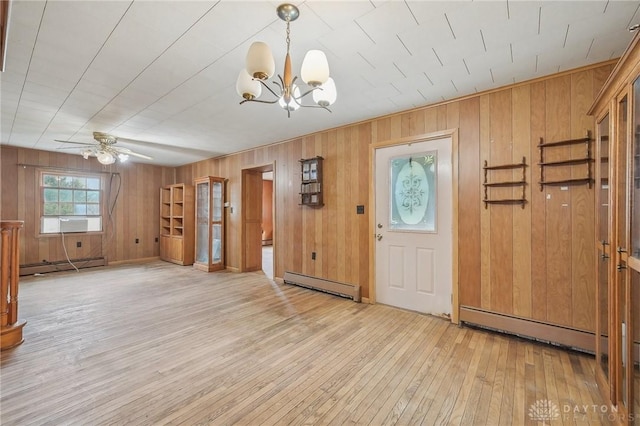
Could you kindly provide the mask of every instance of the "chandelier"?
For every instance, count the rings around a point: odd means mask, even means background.
[[[290,22],[295,21],[299,16],[299,11],[297,7],[291,4],[281,4],[277,9],[277,15],[286,22],[286,42],[287,48],[283,75],[278,75],[279,82],[273,79],[272,83],[277,86],[278,93],[264,82],[275,74],[275,63],[269,46],[263,42],[255,42],[250,46],[246,59],[246,68],[240,71],[236,84],[237,93],[245,99],[239,103],[254,102],[270,104],[278,103],[286,111],[289,118],[291,112],[303,107],[322,108],[330,112],[329,106],[333,104],[337,97],[335,82],[329,75],[329,69],[326,55],[321,50],[311,50],[306,53],[302,65],[300,74],[302,79],[308,87],[303,93],[296,83],[298,76],[292,76],[290,52]],[[266,100],[258,99],[262,92],[262,86],[273,95],[273,100]],[[303,104],[303,98],[312,93],[314,104]]]

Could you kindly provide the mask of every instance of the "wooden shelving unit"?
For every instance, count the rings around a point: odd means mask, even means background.
[[[508,205],[519,204],[524,208],[526,201],[526,162],[526,157],[523,158],[521,163],[508,164],[489,166],[487,161],[485,159],[483,168],[484,174],[484,180],[483,184],[484,190],[484,196],[483,201],[487,209],[489,204],[504,204]],[[498,187],[522,187],[522,196],[519,198],[507,198],[493,199],[489,197],[489,188],[495,188]],[[490,181],[489,174],[490,171],[505,170],[516,170],[518,169],[522,169],[522,179],[516,180]]]
[[[314,207],[323,207],[323,186],[322,188],[323,172],[322,167],[323,157],[317,156],[312,158],[300,160],[302,177],[300,191],[300,205],[304,205]]]
[[[160,259],[182,265],[191,265],[194,261],[194,232],[195,228],[194,203],[194,187],[186,184],[175,184],[162,187],[160,191]]]
[[[582,138],[558,141],[550,142],[545,143],[542,137],[538,146],[540,155],[538,164],[540,168],[540,179],[539,184],[541,192],[546,185],[575,185],[588,184],[590,189],[594,181],[593,177],[592,164],[594,160],[592,155],[591,144],[592,140],[587,130],[586,137]],[[545,176],[545,167],[568,167],[576,165],[587,165],[586,176],[578,178],[551,180],[547,180]],[[577,158],[570,158],[559,160],[549,161],[545,160],[545,150],[549,148],[576,145],[585,143],[585,156]]]

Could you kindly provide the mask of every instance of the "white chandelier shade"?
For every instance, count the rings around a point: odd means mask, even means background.
[[[252,77],[261,80],[265,80],[272,77],[275,72],[275,62],[271,51],[269,47],[265,42],[253,42],[249,49],[246,58],[246,72]]]
[[[252,78],[245,69],[242,69],[239,74],[237,79],[236,86],[237,93],[245,99],[250,100],[255,98],[260,97],[262,91],[262,87],[259,81]]]
[[[311,50],[306,53],[301,67],[300,74],[301,80],[308,86],[305,90],[300,88],[300,83],[295,84],[298,77],[294,76],[292,72],[290,50],[290,23],[299,17],[299,11],[296,6],[289,4],[281,4],[277,9],[278,16],[286,22],[286,56],[282,75],[278,74],[278,79],[272,82],[279,88],[274,90],[265,82],[275,74],[275,63],[271,50],[265,42],[253,42],[247,52],[245,69],[241,70],[236,81],[236,91],[243,99],[240,104],[247,102],[256,102],[268,104],[278,103],[285,110],[290,118],[290,112],[302,107],[323,108],[330,112],[328,107],[335,102],[337,95],[335,83],[330,77],[329,65],[325,53],[319,50]],[[262,88],[266,89],[273,96],[272,100],[257,99],[262,95]],[[303,100],[308,94],[313,94],[314,105],[304,104]]]
[[[300,108],[301,105],[297,101],[300,97],[300,89],[294,84],[292,87],[292,96],[290,96],[288,102],[285,98],[285,96],[280,97],[278,102],[280,106],[284,109],[288,111],[294,111]]]
[[[333,79],[329,77],[326,82],[322,84],[318,90],[313,90],[313,98],[315,103],[321,106],[326,107],[331,105],[336,102],[337,96],[337,91],[335,83]]]
[[[301,77],[304,82],[313,87],[319,86],[327,81],[329,77],[329,68],[327,59],[325,53],[319,50],[311,50],[306,53],[301,68]]]

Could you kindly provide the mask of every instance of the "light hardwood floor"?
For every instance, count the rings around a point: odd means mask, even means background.
[[[258,425],[281,424],[443,424],[530,425],[529,408],[539,400],[555,403],[562,415],[553,424],[600,424],[599,416],[585,408],[582,413],[562,413],[568,407],[602,404],[593,377],[593,357],[486,331],[452,325],[444,320],[384,306],[359,304],[349,300],[268,280],[262,273],[208,273],[159,261],[148,263],[51,274],[40,277],[22,277],[20,292],[20,317],[27,320],[24,344],[1,354],[1,425],[51,424],[56,425],[81,424],[93,425],[222,424]]]

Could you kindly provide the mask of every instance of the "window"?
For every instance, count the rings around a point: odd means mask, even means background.
[[[102,231],[102,181],[100,176],[90,175],[79,175],[67,173],[47,172],[41,172],[40,186],[41,204],[41,234],[68,232],[89,232]]]

